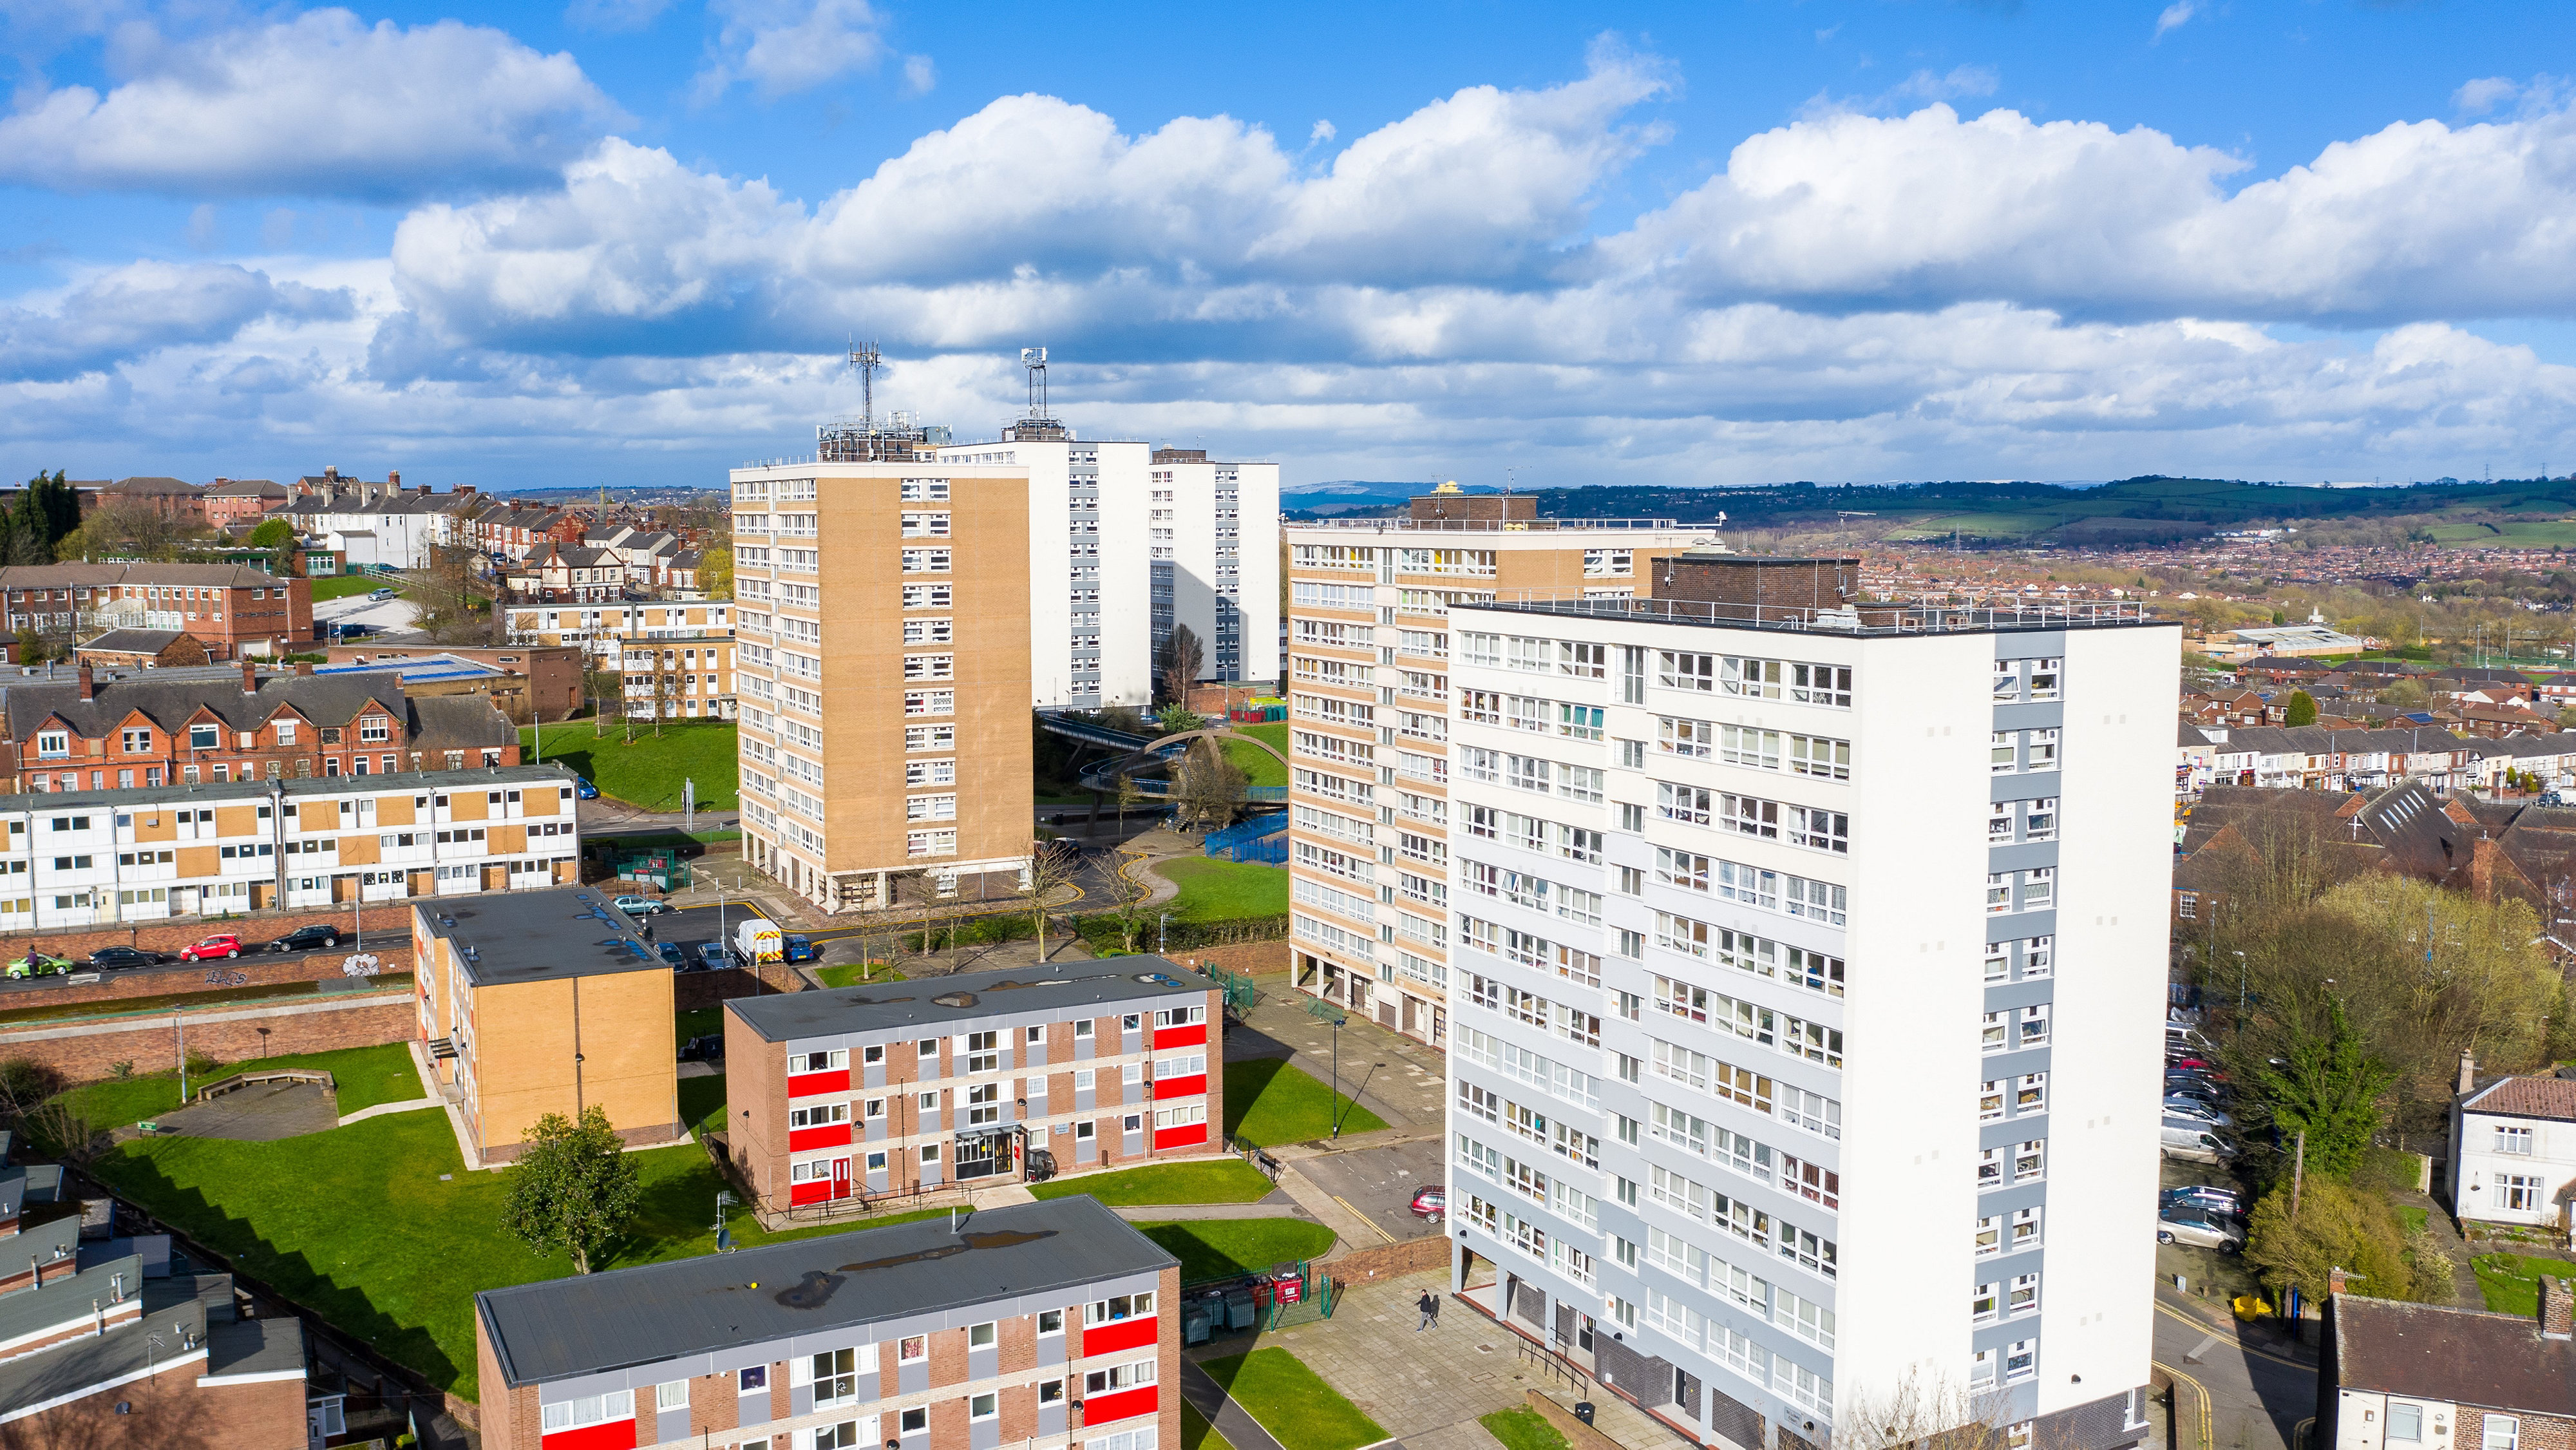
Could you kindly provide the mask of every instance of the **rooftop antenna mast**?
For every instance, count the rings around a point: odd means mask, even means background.
[[[1021,363],[1027,374],[1028,396],[1028,418],[1033,421],[1049,419],[1047,392],[1047,349],[1042,346],[1021,349]]]
[[[849,364],[861,372],[863,385],[863,432],[874,433],[873,406],[873,375],[885,365],[878,343],[873,342],[863,345],[853,345],[848,355]]]

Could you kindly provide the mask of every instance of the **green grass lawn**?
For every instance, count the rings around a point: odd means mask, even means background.
[[[1388,1432],[1327,1384],[1286,1348],[1270,1347],[1242,1355],[1206,1361],[1201,1366],[1246,1411],[1289,1450],[1353,1450],[1388,1438]]]
[[[693,1037],[704,1035],[722,1035],[724,1031],[724,1010],[721,1006],[676,1012],[674,1029],[675,1051]]]
[[[1213,1429],[1209,1422],[1184,1400],[1181,1409],[1182,1433],[1182,1450],[1232,1450],[1230,1443]]]
[[[1281,1217],[1256,1219],[1209,1219],[1138,1222],[1140,1231],[1181,1260],[1180,1275],[1184,1283],[1248,1273],[1283,1262],[1316,1258],[1331,1249],[1336,1237],[1329,1228],[1299,1219]]]
[[[2394,1211],[2404,1233],[2410,1236],[2423,1231],[2429,1222],[2429,1211],[2424,1208],[2408,1205],[2393,1205]]]
[[[313,1054],[286,1055],[220,1066],[208,1072],[191,1071],[189,1082],[191,1092],[242,1071],[275,1068],[304,1068],[331,1071],[337,1089],[340,1112],[344,1115],[384,1103],[419,1099],[424,1094],[406,1047],[399,1043]],[[177,1074],[157,1072],[81,1085],[59,1095],[66,1106],[95,1130],[104,1131],[163,1115],[180,1106]]]
[[[1235,1157],[1224,1159],[1150,1166],[1129,1170],[1064,1178],[1032,1186],[1031,1192],[1041,1199],[1090,1194],[1111,1207],[1256,1202],[1272,1193],[1276,1186],[1263,1174]]]
[[[401,586],[398,581],[369,574],[365,575],[351,574],[331,578],[317,579],[312,582],[311,597],[315,603],[370,593],[377,588],[392,587],[399,590]]]
[[[1280,915],[1288,911],[1289,877],[1284,867],[1255,863],[1227,862],[1200,856],[1167,858],[1151,868],[1176,884],[1180,893],[1166,906],[1175,920],[1196,922]]]
[[[1225,741],[1223,747],[1226,758],[1244,772],[1247,785],[1283,787],[1288,784],[1286,766],[1270,753],[1237,741]],[[1261,740],[1283,755],[1288,751],[1288,724],[1284,721],[1250,725],[1237,724],[1231,727],[1233,733]]]
[[[2505,1251],[2474,1256],[2471,1262],[2489,1311],[2530,1317],[2537,1314],[2538,1276],[2545,1273],[2562,1280],[2576,1279],[2576,1264],[2551,1258],[2520,1256]]]
[[[862,985],[860,974],[862,964],[853,962],[823,967],[814,974],[828,987],[836,988]],[[905,974],[879,962],[868,968],[865,985],[906,980]]]
[[[421,1112],[382,1117],[328,1132],[262,1144],[191,1138],[146,1139],[120,1145],[96,1162],[95,1176],[283,1293],[462,1397],[478,1397],[471,1307],[477,1290],[567,1275],[568,1259],[533,1255],[499,1227],[508,1171],[465,1172],[445,1113]],[[645,1191],[643,1213],[606,1268],[709,1253],[716,1194],[723,1185],[701,1148],[681,1146],[636,1154]],[[737,1241],[749,1246],[944,1213],[945,1209],[769,1236],[744,1212],[731,1217]],[[722,1079],[698,1078],[681,1081],[683,1113],[696,1117],[712,1084],[715,1113],[722,1114]]]
[[[694,779],[700,809],[730,808],[738,804],[739,790],[736,756],[737,726],[731,721],[663,721],[658,739],[648,723],[636,722],[633,744],[625,742],[626,721],[611,719],[606,735],[598,735],[593,721],[577,721],[543,727],[544,759],[561,763],[592,781],[603,794],[646,810],[677,811],[683,806],[683,779]],[[534,728],[522,730],[523,758],[533,760],[538,733]]]
[[[1241,1137],[1260,1147],[1327,1137],[1336,1103],[1343,1105],[1342,1133],[1346,1135],[1387,1128],[1385,1121],[1344,1095],[1337,1098],[1324,1082],[1280,1059],[1253,1059],[1226,1063],[1224,1072],[1225,1132],[1230,1137]]]
[[[1543,1415],[1524,1405],[1497,1411],[1480,1417],[1479,1422],[1509,1450],[1569,1450],[1569,1442]]]

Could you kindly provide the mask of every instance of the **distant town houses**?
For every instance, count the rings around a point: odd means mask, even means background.
[[[310,583],[232,564],[64,564],[0,567],[0,602],[5,604],[8,630],[62,633],[131,629],[186,632],[202,643],[210,659],[223,662],[248,654],[280,654],[292,643],[311,639],[312,627]]]
[[[2213,922],[2268,844],[2290,836],[2309,839],[2343,873],[2390,871],[2467,893],[2483,900],[2517,899],[2555,916],[2558,894],[2576,873],[2576,810],[2525,801],[2496,801],[2443,792],[2423,782],[2404,782],[2387,787],[2341,794],[2235,786],[2213,787],[2178,825],[2172,915],[2177,931]]]

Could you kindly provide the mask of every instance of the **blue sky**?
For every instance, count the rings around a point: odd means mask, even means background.
[[[1057,411],[1079,429],[1280,460],[1291,484],[1341,478],[1708,483],[2193,472],[2322,480],[2576,468],[2576,145],[2567,6],[2204,0],[2135,4],[1721,1],[1691,6],[930,7],[856,0],[577,0],[568,7],[45,6],[0,0],[13,106],[0,120],[0,470],[280,477],[329,465],[441,484],[716,482],[727,464],[809,448],[812,422],[855,405],[837,342],[876,334],[897,364],[881,395],[979,437],[1010,414],[1019,345],[1051,346]]]

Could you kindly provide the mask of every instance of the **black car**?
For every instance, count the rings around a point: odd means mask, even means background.
[[[676,971],[687,969],[686,959],[677,944],[665,942],[658,945],[658,951],[661,958]]]
[[[299,928],[266,944],[265,950],[278,953],[331,948],[336,946],[341,936],[334,925],[312,924]]]
[[[107,946],[94,951],[88,959],[88,966],[94,970],[112,970],[131,969],[160,964],[167,959],[165,955],[129,946]]]
[[[709,1034],[692,1038],[678,1050],[678,1060],[684,1062],[720,1062],[724,1057],[725,1038],[719,1034]]]

